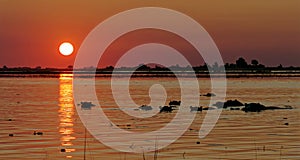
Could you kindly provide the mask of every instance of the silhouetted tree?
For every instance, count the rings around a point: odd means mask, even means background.
[[[5,65],[4,64],[3,69],[7,69],[9,68]]]
[[[108,66],[104,69],[107,70],[113,71],[114,69],[114,67],[112,66]]]
[[[215,62],[212,67],[212,68],[214,71],[218,71],[219,67],[218,63],[216,62]]]
[[[139,67],[137,69],[137,70],[142,71],[150,70],[151,68],[149,66],[143,64],[139,65]]]
[[[248,65],[244,58],[240,57],[237,61],[236,59],[236,64],[238,68],[246,68]]]
[[[265,68],[265,65],[260,64],[256,67],[261,68]]]
[[[227,63],[224,65],[225,69],[230,67],[230,65],[231,64]]]
[[[185,68],[189,70],[191,70],[193,68],[189,65],[188,64]]]
[[[209,64],[205,63],[204,64],[202,67],[206,69],[207,71],[208,69],[208,65]]]
[[[251,61],[251,64],[254,66],[256,66],[260,63],[258,61],[254,59],[254,60]]]

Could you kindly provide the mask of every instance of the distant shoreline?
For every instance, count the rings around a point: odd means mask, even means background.
[[[183,77],[195,77],[195,73],[198,78],[221,77],[233,78],[254,77],[300,77],[300,66],[296,67],[292,66],[288,67],[285,67],[280,64],[276,67],[268,67],[264,65],[259,63],[258,60],[253,59],[249,65],[243,57],[241,57],[236,60],[236,63],[225,63],[224,65],[220,65],[216,62],[213,64],[208,64],[204,63],[203,65],[195,66],[185,66],[173,65],[168,67],[160,65],[154,63],[146,64],[141,64],[137,66],[133,67],[120,67],[108,66],[104,68],[98,68],[94,66],[80,68],[70,65],[66,68],[42,68],[40,65],[34,68],[28,67],[18,67],[10,68],[4,65],[0,70],[0,77],[59,77],[63,74],[75,74],[71,76],[80,77],[109,77],[113,76],[126,77],[174,77],[178,76]]]
[[[174,77],[178,76],[183,77],[195,77],[195,73],[198,78],[221,77],[233,78],[254,77],[300,77],[300,66],[295,66],[285,67],[280,64],[276,67],[269,67],[259,63],[258,60],[253,59],[249,65],[243,57],[239,57],[235,63],[227,63],[220,65],[216,62],[212,64],[208,64],[204,63],[203,65],[195,66],[185,66],[173,65],[168,67],[153,63],[145,64],[141,64],[137,66],[133,67],[126,67],[124,66],[120,67],[108,66],[103,68],[99,68],[94,66],[80,68],[70,65],[65,68],[42,68],[40,65],[34,68],[28,67],[16,67],[10,68],[5,65],[0,69],[0,77],[59,77],[63,74],[75,74],[67,76],[84,77],[109,77],[113,76],[126,77]]]
[[[195,73],[198,78],[220,77],[224,77],[226,75],[227,78],[231,78],[264,77],[300,77],[300,70],[270,70],[261,72],[245,70],[243,71],[239,70],[233,71],[226,71],[226,73],[216,72],[209,73],[208,71],[199,71],[195,72],[187,71],[175,71],[174,73],[170,71],[135,71],[132,75],[130,71],[114,71],[114,73],[111,71],[98,71],[94,72],[90,71],[75,71],[75,72],[68,70],[61,70],[59,71],[0,71],[0,77],[34,77],[59,78],[63,74],[73,74],[74,76],[85,77],[93,77],[91,76],[100,77],[111,77],[113,73],[116,77],[125,77],[129,76],[134,77],[176,77],[175,75],[182,77],[193,77]]]

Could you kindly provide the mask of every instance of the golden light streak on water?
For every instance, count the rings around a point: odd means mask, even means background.
[[[62,135],[60,139],[61,143],[61,149],[65,149],[65,152],[69,153],[72,152],[77,151],[73,148],[73,144],[72,141],[76,139],[77,138],[73,136],[74,130],[73,125],[74,127],[74,117],[75,109],[73,101],[73,90],[72,86],[73,74],[60,74],[59,83],[59,104],[60,108],[58,111],[60,120],[59,129],[59,133]],[[66,158],[72,158],[72,156],[66,154]]]

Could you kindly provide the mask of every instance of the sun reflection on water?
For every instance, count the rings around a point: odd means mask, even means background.
[[[75,109],[73,101],[73,90],[72,86],[73,74],[60,74],[59,82],[60,86],[59,93],[59,108],[60,106],[59,113],[60,122],[59,127],[59,131],[62,136],[60,140],[61,140],[61,148],[66,150],[64,151],[67,152],[74,152],[75,150],[76,149],[72,148],[73,145],[72,140],[76,139],[77,138],[72,135],[74,132],[74,127],[73,129],[74,123],[74,111]],[[66,158],[72,158],[72,156],[68,155],[67,154]]]

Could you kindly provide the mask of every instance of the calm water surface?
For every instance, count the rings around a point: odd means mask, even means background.
[[[207,111],[199,112],[192,124],[182,137],[167,147],[159,150],[158,159],[300,159],[300,78],[245,78],[241,79],[228,79],[227,99],[237,99],[243,102],[259,102],[266,105],[274,105],[279,106],[290,105],[295,108],[291,110],[282,110],[266,111],[258,113],[247,113],[240,111],[223,110],[218,123],[209,135],[203,139],[198,139],[198,130]],[[127,153],[122,153],[105,146],[99,142],[88,133],[85,134],[85,130],[76,112],[75,104],[73,103],[72,78],[67,75],[61,75],[60,79],[54,78],[0,78],[0,159],[84,159],[84,146],[86,146],[85,159],[114,159],[118,160],[129,159],[143,159],[143,154]],[[176,113],[162,113],[146,119],[139,119],[126,115],[119,110],[113,99],[110,88],[110,78],[96,78],[96,90],[101,104],[110,120],[121,128],[135,132],[147,132],[161,128],[171,120]],[[148,95],[149,87],[154,84],[160,84],[164,86],[168,96],[166,100],[180,100],[180,91],[177,80],[173,78],[133,78],[130,82],[130,94],[134,101],[140,105],[149,103],[150,99]],[[206,93],[210,91],[210,79],[198,79],[201,87],[200,93]],[[203,106],[208,105],[209,97],[199,97]],[[153,159],[154,152],[145,153],[145,159]],[[43,132],[43,135],[33,135],[34,131]],[[15,134],[11,138],[10,134]],[[65,148],[65,152],[60,151]]]

